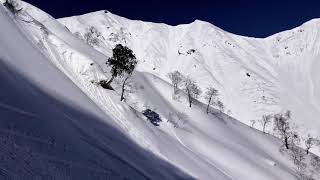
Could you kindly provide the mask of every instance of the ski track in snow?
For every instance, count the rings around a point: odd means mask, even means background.
[[[38,117],[34,114],[29,112],[27,112],[21,109],[11,106],[7,104],[1,103],[0,101],[0,108],[3,108],[8,110],[13,111],[19,114],[21,114],[27,116],[34,117]]]
[[[207,162],[215,168],[221,172],[226,176],[230,178],[232,180],[238,180],[234,178],[234,177],[223,170],[215,165],[215,164],[210,162],[209,160],[205,160],[203,157],[202,159]],[[195,154],[199,154],[195,152],[183,143],[179,137],[177,136],[176,132],[172,131],[172,132],[175,136],[177,140],[178,140],[181,145],[190,151]]]

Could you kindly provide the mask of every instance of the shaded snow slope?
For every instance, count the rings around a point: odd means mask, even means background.
[[[4,8],[0,5],[0,20],[1,24],[0,37],[0,77],[1,81],[0,106],[1,119],[0,124],[0,179],[19,179],[23,180],[30,179],[57,179],[61,180],[68,179],[134,179],[182,179],[187,177],[177,169],[134,144],[116,128],[116,124],[111,121],[111,117],[106,114],[91,100],[66,76],[52,63],[39,50],[30,40],[31,36],[21,27],[22,20],[16,21],[8,15]]]
[[[205,105],[201,101],[189,109],[183,92],[179,100],[172,100],[172,86],[167,82],[166,73],[177,69],[197,79],[202,88],[212,83],[221,90],[223,100],[234,117],[238,117],[245,122],[251,118],[258,116],[260,111],[272,112],[280,109],[280,103],[252,103],[250,98],[258,96],[256,89],[265,91],[273,97],[280,96],[278,86],[275,82],[279,82],[278,73],[286,73],[275,68],[275,63],[269,61],[270,53],[264,50],[268,46],[261,41],[273,41],[268,39],[262,40],[235,36],[204,22],[197,21],[191,24],[173,27],[165,25],[132,21],[102,11],[82,16],[60,20],[67,28],[49,15],[31,5],[22,3],[23,10],[17,16],[9,18],[1,6],[1,21],[5,27],[0,34],[1,79],[5,82],[1,91],[1,117],[7,117],[13,121],[1,121],[4,138],[2,142],[10,145],[0,153],[9,157],[1,166],[1,170],[9,176],[52,176],[57,179],[102,179],[109,175],[113,179],[176,179],[227,180],[296,180],[295,170],[291,161],[279,152],[280,143],[278,139],[248,127],[237,120],[214,109],[209,115],[205,114]],[[140,61],[133,79],[135,90],[127,99],[126,103],[120,102],[119,92],[106,90],[94,82],[110,78],[109,69],[105,64],[115,43],[125,43],[133,49]],[[92,24],[102,33],[98,45],[91,47],[79,39]],[[160,126],[154,126],[140,113],[147,108],[154,110],[161,118]],[[21,175],[15,167],[22,158],[23,162],[18,168],[25,172]],[[247,49],[230,43],[244,44]],[[119,85],[114,81],[113,85],[117,91]],[[195,53],[187,52],[194,47]],[[209,43],[200,49],[204,42]],[[247,71],[251,75],[248,81]],[[239,69],[244,76],[239,76]],[[218,38],[210,39],[211,35]],[[32,154],[29,158],[26,153]],[[173,126],[178,122],[178,127]]]
[[[220,92],[222,101],[226,106],[228,114],[247,124],[252,120],[261,119],[262,115],[281,112],[288,109],[292,111],[294,121],[299,126],[301,131],[320,135],[320,121],[316,118],[320,115],[319,106],[319,81],[316,70],[320,68],[317,62],[319,51],[319,30],[320,22],[316,19],[306,23],[295,29],[283,32],[264,39],[244,37],[228,33],[209,23],[197,20],[190,24],[174,26],[131,20],[117,16],[107,11],[100,11],[83,15],[59,19],[68,29],[78,37],[82,38],[89,28],[93,26],[100,32],[99,43],[92,46],[108,56],[115,44],[120,43],[125,44],[133,49],[140,61],[138,69],[142,72],[148,72],[167,80],[166,74],[174,70],[178,70],[196,80],[203,90],[210,85],[216,87]]]

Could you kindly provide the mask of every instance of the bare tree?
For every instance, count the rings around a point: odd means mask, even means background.
[[[259,122],[261,125],[263,129],[263,133],[267,133],[265,131],[267,124],[271,123],[271,121],[273,117],[272,115],[264,115],[263,114],[262,119],[259,120]]]
[[[309,134],[308,133],[308,137],[304,140],[305,148],[306,155],[307,154],[309,154],[311,148],[312,148],[319,143],[319,140],[313,137]]]
[[[285,144],[286,149],[289,149],[289,145],[291,138],[293,138],[294,133],[293,132],[291,129],[290,124],[291,115],[290,111],[288,111],[284,114],[276,114],[274,117],[274,130],[280,137],[283,142],[284,146]]]
[[[172,84],[174,88],[174,95],[176,95],[178,93],[179,85],[181,85],[181,84],[185,78],[184,77],[180,72],[176,70],[176,71],[168,73],[168,76],[171,81]]]
[[[195,81],[188,77],[184,80],[184,89],[187,94],[189,103],[189,107],[191,107],[195,100],[198,99],[199,95],[201,94],[201,90],[198,86]]]
[[[218,95],[218,90],[216,90],[216,89],[212,87],[208,87],[206,92],[205,93],[205,98],[207,101],[207,107],[206,111],[208,115],[210,105],[212,105],[216,103],[214,100],[215,100],[215,99]]]

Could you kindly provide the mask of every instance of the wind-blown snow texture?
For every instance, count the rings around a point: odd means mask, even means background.
[[[0,73],[1,82],[0,103],[1,120],[0,125],[0,178],[7,179],[106,179],[172,179],[237,180],[296,180],[292,162],[279,153],[280,141],[270,135],[266,135],[243,124],[259,118],[264,114],[275,113],[285,109],[292,110],[296,124],[300,127],[301,132],[319,134],[320,121],[316,119],[319,113],[317,97],[319,84],[317,71],[318,39],[316,32],[320,23],[315,20],[307,23],[296,29],[278,34],[265,39],[257,39],[238,36],[226,32],[206,22],[198,21],[186,25],[172,26],[128,20],[105,11],[56,20],[44,12],[26,3],[22,3],[23,10],[15,16],[6,11],[4,7],[0,6],[0,60],[1,64]],[[127,99],[127,103],[120,102],[119,93],[104,89],[93,82],[110,78],[109,69],[105,63],[116,43],[122,43],[133,49],[139,61],[138,67],[133,79],[136,89]],[[210,84],[220,91],[222,100],[232,117],[213,109],[211,114],[206,115],[204,100],[190,109],[183,95],[179,100],[172,100],[172,88],[165,74],[174,70],[178,70],[195,79],[203,90]],[[80,40],[92,25],[98,30],[98,42],[92,47]],[[149,108],[158,113],[162,120],[157,128],[148,122],[141,112]],[[175,128],[171,122],[180,118],[179,128]]]

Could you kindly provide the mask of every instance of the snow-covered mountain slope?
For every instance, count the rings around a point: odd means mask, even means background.
[[[91,100],[41,52],[24,28],[21,20],[15,20],[8,15],[3,6],[0,6],[0,20],[1,24],[0,37],[0,60],[1,65],[0,72],[1,85],[0,102],[0,159],[0,180],[19,180],[80,179],[86,180],[91,179],[176,179],[189,177],[172,166],[139,147],[120,132],[109,116],[105,113]],[[37,24],[30,24],[36,28]]]
[[[50,176],[54,179],[102,179],[108,177],[112,179],[176,179],[227,180],[297,180],[295,169],[290,159],[279,152],[281,142],[276,138],[249,127],[235,119],[214,109],[208,116],[205,112],[205,105],[201,102],[189,109],[184,95],[178,100],[172,100],[172,86],[168,83],[166,73],[176,69],[195,78],[203,89],[211,83],[221,91],[223,101],[231,111],[231,115],[245,122],[264,113],[276,112],[282,108],[280,98],[290,84],[286,85],[280,82],[294,78],[295,71],[286,72],[283,64],[292,62],[287,59],[280,62],[270,54],[279,53],[279,59],[286,55],[272,46],[273,38],[262,40],[235,36],[204,22],[197,21],[189,25],[171,26],[128,20],[102,11],[78,17],[56,20],[44,12],[26,3],[22,3],[20,12],[14,16],[0,6],[1,25],[0,38],[1,81],[3,82],[0,95],[1,129],[1,147],[0,175],[22,179],[45,179]],[[127,103],[120,102],[119,92],[104,89],[93,82],[110,78],[109,69],[105,62],[111,54],[111,50],[116,43],[124,43],[132,48],[140,61],[133,79],[136,90],[127,99]],[[93,48],[79,39],[93,24],[101,33],[99,43]],[[159,126],[152,126],[140,112],[148,108],[152,109],[158,113],[162,120]],[[258,98],[263,93],[267,102],[250,102]],[[173,123],[179,123],[179,128],[174,127]],[[302,89],[297,89],[296,93],[303,93]],[[281,73],[287,76],[279,78]],[[196,49],[193,54],[189,49]]]
[[[316,19],[306,23],[295,29],[280,33],[264,39],[243,37],[226,32],[206,22],[196,20],[190,24],[174,26],[130,20],[117,16],[105,10],[83,15],[59,19],[68,29],[78,37],[82,37],[91,27],[95,27],[100,34],[99,43],[93,46],[102,53],[109,55],[113,46],[117,43],[122,43],[132,48],[140,61],[138,69],[142,72],[149,72],[168,81],[166,74],[174,70],[178,70],[196,80],[203,90],[210,85],[216,87],[220,92],[222,101],[226,106],[228,114],[249,125],[251,120],[258,120],[264,115],[272,113],[278,113],[285,110],[291,110],[295,122],[303,132],[309,132],[320,136],[320,120],[316,117],[320,116],[319,103],[319,77],[316,70],[320,68],[318,61],[320,39],[319,34],[320,21]]]

